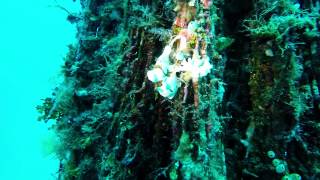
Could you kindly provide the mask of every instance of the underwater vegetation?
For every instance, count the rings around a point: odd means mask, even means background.
[[[53,129],[60,141],[56,148],[56,154],[60,160],[59,179],[206,179],[274,179],[293,180],[306,179],[315,180],[320,178],[320,99],[319,95],[320,81],[320,0],[314,0],[115,0],[80,0],[82,12],[78,14],[69,13],[68,20],[77,26],[77,43],[70,46],[62,69],[64,74],[64,83],[56,88],[51,97],[46,98],[37,108],[41,114],[38,119],[45,122],[54,121]]]

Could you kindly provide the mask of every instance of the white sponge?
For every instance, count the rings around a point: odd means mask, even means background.
[[[156,89],[160,94],[161,96],[166,97],[170,99],[172,99],[175,95],[178,89],[181,85],[180,80],[179,82],[175,74],[172,75],[166,78],[162,81],[162,85]]]
[[[165,76],[163,72],[160,68],[155,68],[155,69],[148,71],[147,74],[148,79],[154,83],[161,81],[165,78]]]

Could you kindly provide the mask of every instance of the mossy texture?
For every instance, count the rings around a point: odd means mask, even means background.
[[[54,121],[53,129],[61,143],[54,148],[60,160],[59,179],[209,179],[320,179],[320,138],[319,94],[320,82],[320,50],[319,19],[320,1],[290,0],[233,0],[229,1],[217,0],[122,0],[80,0],[83,10],[78,14],[72,14],[73,18],[69,17],[77,26],[77,43],[70,46],[70,52],[66,55],[63,70],[65,81],[37,108],[41,114],[38,120]],[[199,75],[194,72],[202,67],[201,63],[204,58],[209,58],[205,75]],[[166,57],[167,64],[157,61],[170,42],[170,52]],[[148,80],[147,73],[153,70],[164,79]],[[174,77],[178,83],[164,82],[166,77]],[[176,85],[175,92],[168,95],[169,86]],[[194,68],[184,68],[183,63]],[[178,37],[180,41],[172,41]]]

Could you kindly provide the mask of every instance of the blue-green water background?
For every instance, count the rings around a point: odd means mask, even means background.
[[[54,179],[58,166],[58,160],[52,155],[46,155],[45,150],[50,142],[50,135],[44,123],[37,122],[37,113],[34,107],[42,102],[39,100],[50,95],[55,84],[59,82],[59,72],[60,68],[63,63],[63,57],[68,52],[67,45],[75,41],[75,26],[66,21],[67,14],[63,11],[57,8],[50,6],[55,4],[54,0],[32,0],[28,1],[20,0],[2,0],[0,4],[0,115],[0,180],[30,180],[45,180]],[[79,10],[79,4],[72,2],[72,0],[60,0],[59,3],[71,11],[75,12]]]

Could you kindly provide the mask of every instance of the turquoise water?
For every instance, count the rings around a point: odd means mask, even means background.
[[[44,124],[37,121],[37,113],[35,109],[36,105],[40,104],[40,99],[50,95],[51,90],[61,77],[57,76],[60,68],[63,63],[63,57],[67,51],[67,45],[75,41],[75,27],[66,21],[67,14],[63,11],[49,5],[54,5],[56,1],[50,0],[40,0],[22,1],[2,0],[0,8],[0,18],[1,22],[0,35],[0,76],[1,80],[0,95],[0,159],[0,179],[25,179],[40,180],[54,179],[58,165],[58,161],[53,155],[49,155],[46,151],[46,145],[50,140],[50,134]],[[79,9],[79,5],[70,1],[60,1],[62,5],[71,11],[75,12]]]

